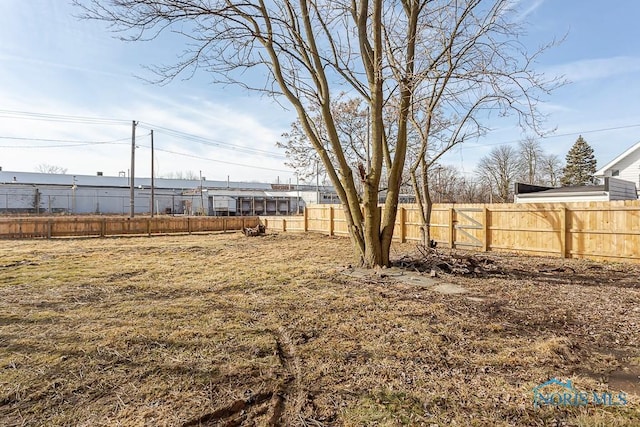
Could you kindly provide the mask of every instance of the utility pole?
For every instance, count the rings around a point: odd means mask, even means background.
[[[296,180],[297,198],[296,205],[297,209],[297,213],[299,216],[300,212],[300,195],[299,178],[299,174],[300,173],[296,172]]]
[[[319,204],[320,204],[320,200],[319,181],[319,159],[316,159],[316,203]]]
[[[154,188],[154,131],[152,130],[150,131],[151,141],[150,140],[151,148],[151,218],[155,217],[154,216],[155,205]]]
[[[201,210],[200,208],[201,215],[204,215],[205,209],[204,204],[203,185],[202,172],[200,169],[199,173],[200,181],[200,190],[201,206]]]
[[[130,213],[129,217],[132,218],[134,217],[134,200],[135,194],[134,194],[135,160],[135,132],[137,123],[134,119],[132,122],[132,135],[131,158],[131,162],[130,185]]]
[[[441,203],[442,190],[441,181],[441,172],[443,168],[441,165],[438,165],[436,169],[437,171],[437,175],[438,203]]]
[[[75,216],[76,212],[76,194],[77,186],[76,182],[77,180],[75,175],[74,174],[72,181],[72,212]]]

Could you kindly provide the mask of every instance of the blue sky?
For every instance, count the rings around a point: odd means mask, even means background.
[[[80,21],[73,16],[75,10],[63,0],[2,0],[0,19],[0,164],[5,171],[34,171],[38,165],[45,163],[67,168],[69,174],[95,174],[96,170],[112,176],[130,168],[131,120],[142,121],[137,131],[136,176],[150,176],[150,157],[148,128],[157,125],[220,141],[218,146],[200,144],[155,131],[157,170],[160,175],[180,171],[201,172],[209,179],[256,180],[286,182],[293,177],[275,143],[294,119],[294,114],[269,99],[234,88],[211,85],[206,74],[198,74],[189,81],[177,80],[166,86],[150,85],[135,76],[147,75],[141,65],[170,62],[180,50],[180,44],[168,39],[160,43],[125,43],[115,39],[100,23]],[[546,127],[557,129],[551,137],[541,140],[545,150],[563,157],[580,133],[594,148],[599,165],[603,165],[640,139],[640,30],[635,21],[640,14],[640,2],[628,0],[605,3],[600,1],[524,0],[519,3],[530,33],[522,40],[532,47],[566,35],[565,41],[542,57],[536,69],[552,74],[562,73],[573,83],[558,90],[548,98],[542,108],[549,115]],[[508,121],[491,123],[493,130],[481,140],[466,143],[445,157],[442,162],[461,168],[466,175],[472,173],[476,161],[496,145],[516,142],[525,136]],[[51,121],[41,114],[117,119],[99,124],[86,120]],[[104,144],[80,145],[68,141],[109,142]],[[38,113],[29,120],[14,112]],[[32,139],[51,139],[60,141],[36,141]]]

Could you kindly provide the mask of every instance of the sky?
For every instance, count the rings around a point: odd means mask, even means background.
[[[157,176],[189,171],[211,180],[295,182],[293,171],[285,165],[284,152],[274,145],[295,119],[295,113],[269,98],[234,87],[215,85],[205,73],[198,73],[191,79],[178,79],[166,85],[155,85],[143,80],[151,77],[144,65],[170,63],[181,50],[181,41],[169,38],[153,42],[129,43],[120,41],[102,23],[79,20],[75,15],[79,12],[64,0],[0,0],[0,167],[5,171],[35,172],[43,163],[66,168],[68,174],[93,175],[99,171],[110,177],[130,170],[132,121],[137,121],[135,175],[149,177],[151,170],[150,129],[154,129],[155,167]],[[640,13],[640,2],[633,0],[615,1],[520,0],[521,18],[529,30],[522,42],[533,47],[564,37],[563,42],[540,58],[536,69],[550,75],[564,75],[571,83],[557,90],[547,97],[541,109],[547,116],[546,128],[556,130],[541,141],[544,150],[563,158],[580,133],[594,149],[600,167],[640,140],[640,28],[635,22]],[[515,144],[527,136],[511,122],[493,120],[488,134],[477,140],[466,142],[442,158],[442,164],[454,166],[467,175],[472,175],[477,160],[498,144]]]

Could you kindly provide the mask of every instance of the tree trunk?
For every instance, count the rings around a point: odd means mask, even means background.
[[[369,200],[365,200],[364,205],[365,218],[364,221],[364,237],[365,247],[364,256],[361,263],[364,267],[371,268],[377,266],[387,265],[390,261],[383,257],[384,250],[380,236],[380,210],[378,207],[377,192],[369,191]]]
[[[422,227],[423,233],[423,244],[427,247],[431,246],[430,221],[431,221],[433,204],[431,197],[429,193],[428,188],[425,194],[424,216],[425,220]]]
[[[422,188],[421,188],[424,200],[422,208],[422,214],[423,222],[422,227],[423,243],[426,247],[430,247],[431,236],[430,233],[430,222],[432,214],[432,210],[433,204],[429,189],[428,167],[424,157],[421,160]]]

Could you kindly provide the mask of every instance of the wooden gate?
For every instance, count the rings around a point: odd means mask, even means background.
[[[484,217],[482,208],[452,208],[453,220],[452,222],[453,226],[452,235],[453,247],[462,249],[469,248],[483,248],[484,234],[485,231],[483,223]]]

